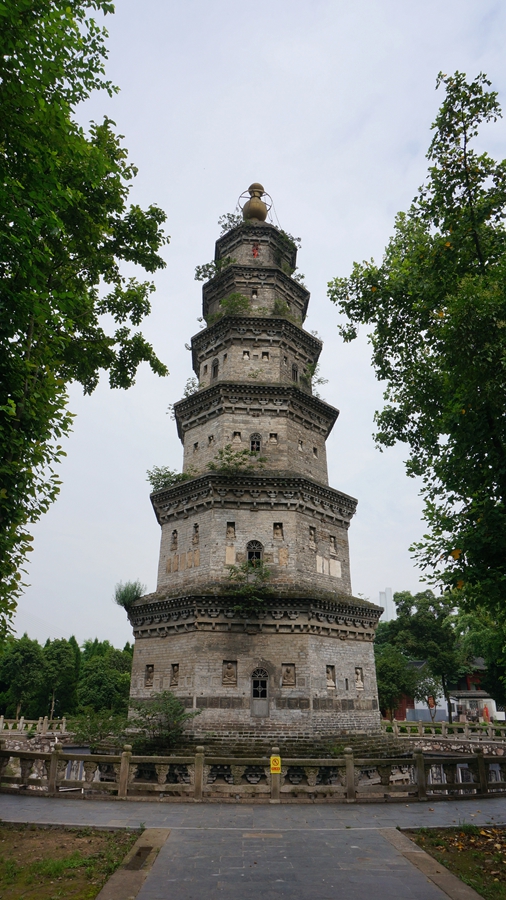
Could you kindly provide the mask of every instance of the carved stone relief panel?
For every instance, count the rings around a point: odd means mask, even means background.
[[[223,685],[237,685],[237,661],[223,661],[222,677],[222,681]]]
[[[282,686],[296,686],[296,673],[294,664],[286,664],[286,663],[282,665]]]

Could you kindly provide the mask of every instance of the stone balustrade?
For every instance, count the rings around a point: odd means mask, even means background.
[[[87,798],[107,795],[112,798],[203,801],[236,800],[274,802],[301,801],[361,801],[449,799],[464,795],[482,797],[492,793],[506,793],[506,760],[485,754],[479,746],[473,754],[429,756],[418,750],[397,758],[356,758],[350,748],[345,748],[343,756],[329,759],[281,758],[281,772],[271,774],[269,757],[252,757],[206,756],[203,747],[197,747],[194,755],[134,756],[128,744],[120,755],[79,753],[64,749],[62,744],[56,743],[51,753],[5,749],[0,741],[0,785],[3,792],[35,795],[64,796],[69,793]],[[273,756],[280,752],[273,747]]]
[[[382,720],[382,731],[401,738],[422,736],[426,738],[434,737],[439,740],[446,739],[485,741],[506,741],[506,725],[501,725],[497,723],[489,724],[457,723],[437,722],[433,723],[400,721],[394,719],[393,721],[387,720]]]
[[[66,734],[66,718],[49,720],[47,716],[36,719],[26,719],[22,716],[19,720],[7,719],[2,715],[0,717],[0,736],[6,732],[16,732],[16,737],[20,734],[26,734],[29,732],[43,735],[53,733]]]

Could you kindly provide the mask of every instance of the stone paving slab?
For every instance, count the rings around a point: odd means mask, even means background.
[[[104,800],[90,800],[19,796],[0,794],[0,819],[7,821],[109,827],[138,827],[141,822],[147,827],[180,828],[232,828],[276,830],[318,828],[322,829],[375,828],[397,827],[408,828],[450,826],[468,822],[478,825],[493,824],[506,824],[506,800],[502,797],[475,800],[403,803],[252,805],[238,804],[183,803]]]
[[[392,829],[449,826],[470,822],[478,825],[506,824],[506,801],[501,797],[489,799],[402,804],[266,805],[100,801],[0,795],[0,818],[5,821],[117,828],[140,827],[170,829],[170,834],[137,894],[137,900],[200,900],[215,895],[244,900],[322,900],[344,896],[349,900],[370,900],[370,895],[388,896],[388,900],[466,900],[473,895],[456,892],[445,872],[433,871],[412,855],[392,841]]]
[[[388,895],[391,900],[441,900],[447,896],[416,868],[376,829],[328,831],[311,830],[278,832],[274,838],[264,833],[259,838],[239,829],[217,830],[186,829],[173,832],[163,847],[138,895],[137,900],[195,900],[216,895],[244,900],[289,900],[333,900],[342,895],[351,900],[364,900],[372,894]]]

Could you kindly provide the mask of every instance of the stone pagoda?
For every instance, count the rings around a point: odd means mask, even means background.
[[[297,248],[291,237],[268,222],[263,186],[252,184],[243,211],[243,220],[217,240],[212,276],[203,287],[203,316],[208,326],[191,339],[193,366],[199,390],[174,405],[178,432],[185,451],[182,480],[154,492],[150,497],[162,533],[156,592],[140,598],[128,613],[136,636],[131,687],[131,699],[149,698],[153,692],[169,689],[188,707],[202,712],[189,723],[194,736],[312,739],[351,730],[378,731],[380,723],[372,639],[382,609],[351,594],[348,530],[357,500],[328,486],[326,442],[339,411],[312,394],[312,380],[323,343],[303,328],[310,294],[295,278]]]

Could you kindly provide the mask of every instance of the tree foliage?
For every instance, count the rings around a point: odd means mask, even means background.
[[[430,589],[414,595],[407,591],[393,593],[398,615],[396,619],[389,623],[389,641],[412,660],[426,660],[427,670],[422,677],[429,675],[433,678],[440,679],[442,692],[447,702],[449,721],[452,721],[449,694],[450,687],[469,667],[465,650],[459,642],[453,615],[456,600],[450,595],[436,597]]]
[[[227,475],[250,474],[254,472],[257,467],[263,468],[266,461],[266,457],[261,455],[257,452],[246,449],[238,450],[234,450],[231,444],[227,444],[219,450],[214,459],[207,464],[207,468],[211,471]]]
[[[130,723],[140,732],[133,739],[134,752],[143,753],[163,753],[172,748],[179,740],[183,732],[186,722],[198,715],[202,710],[188,712],[179,698],[169,691],[163,691],[159,693],[154,693],[149,700],[133,701],[132,706],[134,713]]]
[[[268,584],[271,578],[271,572],[260,558],[253,560],[247,560],[237,565],[227,565],[228,571],[229,583],[226,587],[227,592],[233,600],[235,611],[253,614],[264,608],[267,601],[273,596],[272,591]]]
[[[379,705],[381,710],[385,710],[392,716],[403,695],[414,697],[417,685],[417,671],[409,665],[409,661],[399,648],[386,643],[375,645],[375,658]]]
[[[146,591],[146,586],[137,580],[133,582],[118,583],[115,588],[114,597],[115,603],[120,606],[128,612],[136,600],[138,600]]]
[[[413,550],[426,575],[447,589],[459,589],[468,602],[500,610],[506,593],[506,279],[506,161],[497,162],[472,146],[481,125],[495,122],[501,114],[496,94],[483,74],[469,83],[461,72],[452,76],[439,75],[437,85],[447,92],[433,126],[434,134],[428,151],[429,173],[408,211],[397,216],[395,232],[386,249],[382,263],[355,264],[350,278],[337,278],[329,284],[329,296],[348,320],[339,328],[346,342],[356,338],[360,324],[372,327],[370,339],[376,376],[386,384],[384,408],[376,414],[378,446],[387,447],[400,440],[409,446],[408,475],[421,477],[428,532]]]
[[[38,696],[44,677],[44,659],[41,645],[35,640],[31,640],[26,633],[18,641],[10,637],[6,642],[0,660],[0,683],[2,690],[2,703],[10,707],[17,720],[24,712],[24,707]]]
[[[0,577],[0,626],[5,634],[20,592],[23,566],[32,539],[28,529],[45,512],[58,493],[59,481],[55,469],[63,453],[60,441],[71,429],[72,416],[67,408],[67,384],[78,381],[89,394],[96,388],[101,370],[107,370],[111,387],[128,388],[133,382],[138,365],[145,360],[159,376],[168,372],[136,327],[149,312],[152,283],[123,275],[121,263],[135,264],[150,274],[165,265],[158,252],[166,240],[161,227],[166,215],[154,205],[145,210],[128,203],[128,192],[136,172],[109,119],[84,131],[74,119],[75,107],[97,89],[112,93],[115,89],[104,77],[106,31],[93,19],[93,13],[113,13],[112,3],[101,0],[18,0],[14,3],[0,3]],[[104,315],[113,326],[106,331]]]

